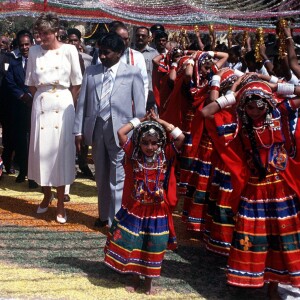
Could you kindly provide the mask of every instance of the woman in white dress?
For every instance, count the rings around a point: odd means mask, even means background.
[[[78,54],[75,46],[61,43],[57,39],[57,33],[59,29],[59,19],[55,14],[49,13],[43,13],[37,20],[35,24],[35,28],[39,33],[42,43],[38,45],[31,47],[28,59],[25,84],[28,85],[31,92],[34,97],[32,109],[31,122],[31,131],[29,153],[29,157],[28,178],[34,180],[43,187],[44,197],[38,208],[37,213],[42,213],[46,212],[52,199],[51,186],[56,187],[58,200],[56,220],[60,223],[65,223],[67,218],[63,203],[65,186],[71,184],[75,178],[75,146],[74,137],[72,132],[75,114],[74,102],[77,97],[81,84],[82,78]]]

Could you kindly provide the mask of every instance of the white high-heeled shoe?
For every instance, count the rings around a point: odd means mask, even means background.
[[[56,221],[61,224],[63,224],[67,222],[67,216],[66,211],[64,217],[61,217],[57,215],[56,217]]]
[[[38,205],[37,214],[42,214],[46,212],[47,212],[49,206],[54,198],[54,196],[52,192],[50,199],[48,203],[48,206],[44,208],[42,208],[39,206]]]

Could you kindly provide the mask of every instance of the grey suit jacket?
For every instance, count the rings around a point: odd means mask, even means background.
[[[144,85],[141,73],[137,67],[125,64],[120,61],[111,95],[111,116],[115,141],[117,146],[119,146],[119,142],[117,134],[118,129],[128,122],[134,117],[143,117],[145,114],[145,100]],[[77,135],[82,134],[86,145],[92,145],[93,139],[93,134],[100,104],[101,91],[103,80],[103,76],[104,68],[102,64],[88,66],[84,74],[79,97],[76,109],[76,115],[73,133]]]

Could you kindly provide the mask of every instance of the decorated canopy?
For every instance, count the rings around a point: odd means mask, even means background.
[[[43,11],[50,11],[58,13],[62,19],[77,21],[100,23],[104,23],[113,20],[119,20],[136,25],[145,25],[149,26],[155,23],[159,23],[163,24],[170,29],[184,28],[189,29],[196,25],[200,28],[209,24],[213,24],[217,28],[228,28],[228,24],[234,27],[243,29],[260,27],[272,29],[275,27],[274,20],[280,17],[289,17],[293,18],[295,28],[300,28],[300,0],[192,0],[0,0],[0,18],[22,15],[35,16]]]

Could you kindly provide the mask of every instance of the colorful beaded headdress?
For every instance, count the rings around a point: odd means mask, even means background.
[[[237,111],[241,118],[243,125],[246,126],[249,124],[249,118],[246,112],[246,107],[249,102],[255,101],[258,108],[263,107],[266,109],[266,117],[264,122],[266,126],[267,125],[272,123],[272,112],[280,101],[281,100],[275,96],[272,92],[270,86],[266,83],[262,81],[251,81],[244,85],[238,92],[237,98],[238,107]]]
[[[272,91],[270,87],[267,83],[260,81],[251,81],[242,87],[238,92],[237,98],[238,106],[239,110],[240,110],[244,111],[247,103],[252,101],[252,98],[254,101],[258,97],[269,104],[272,108],[275,108],[278,103],[277,97],[273,97],[273,95]]]
[[[221,90],[225,89],[229,87],[236,81],[238,77],[234,72],[232,69],[228,69],[223,73],[221,77],[220,88]]]
[[[208,62],[212,62],[213,60],[213,59],[209,54],[208,52],[201,52],[201,53],[197,58],[196,56],[196,60],[198,60],[198,66],[199,68],[203,65]]]
[[[145,121],[140,124],[134,131],[133,136],[135,147],[139,146],[140,141],[142,137],[144,137],[148,135],[157,137],[162,148],[164,148],[164,147],[166,143],[166,132],[162,125],[155,121],[149,120],[150,121]]]

